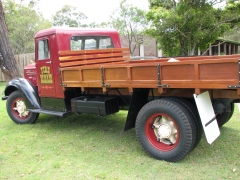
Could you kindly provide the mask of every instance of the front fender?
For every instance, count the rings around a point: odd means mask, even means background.
[[[17,90],[19,90],[23,96],[25,103],[27,108],[32,109],[37,109],[41,108],[38,96],[37,89],[31,82],[26,79],[22,78],[14,78],[16,79],[12,79],[7,85],[4,92],[5,96],[8,96],[13,92]]]

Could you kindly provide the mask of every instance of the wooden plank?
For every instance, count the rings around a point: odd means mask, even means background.
[[[161,79],[172,80],[185,80],[194,79],[195,72],[194,74],[195,69],[193,64],[181,64],[183,65],[178,65],[172,66],[174,65],[169,65],[161,66]]]
[[[83,54],[87,54],[102,53],[118,52],[125,51],[129,51],[129,48],[111,48],[107,49],[103,49],[89,50],[78,50],[70,51],[72,50],[63,51],[59,51],[59,55],[62,56],[76,55]]]
[[[127,61],[130,59],[126,58],[112,58],[110,59],[98,59],[90,60],[80,61],[76,61],[70,62],[60,63],[60,67],[64,67],[75,66],[92,64],[107,63],[116,62],[123,61]]]
[[[228,63],[218,63],[204,64],[200,64],[199,67],[199,79],[204,80],[212,80],[219,79],[226,80],[236,78],[238,78],[238,76],[236,76],[238,73],[238,68],[236,65],[236,63],[232,63],[230,62]]]
[[[124,80],[129,80],[128,77],[127,67],[121,67],[117,68],[106,68],[104,69],[105,81],[113,81],[121,79]]]
[[[220,60],[214,59],[200,59],[196,60],[192,59],[193,60],[189,59],[185,60],[181,60],[177,62],[170,62],[166,61],[157,59],[158,60],[153,60],[149,61],[149,60],[132,61],[130,62],[136,64],[140,63],[159,62],[161,63],[161,65],[167,64],[169,65],[170,63],[173,64],[177,64],[184,63],[188,64],[189,62],[191,63],[195,62],[196,63],[211,63],[215,62],[220,63],[231,62],[235,62],[238,60],[233,58],[228,58],[226,59],[218,59]]]
[[[159,80],[156,78],[158,77],[157,74],[158,74],[157,70],[157,66],[152,66],[146,65],[145,67],[141,66],[132,67],[131,70],[132,79],[133,81],[135,80],[139,80],[143,82],[146,81],[157,80],[155,81]]]
[[[104,63],[100,65],[98,64],[91,64],[87,66],[81,66],[81,69],[88,68],[94,68],[97,66],[103,66],[107,68],[113,67],[117,68],[118,67],[132,67],[141,66],[145,67],[146,65],[149,66],[157,66],[158,63],[159,65],[160,63],[161,67],[168,66],[181,66],[185,64],[186,65],[191,65],[196,64],[197,66],[201,64],[205,64],[220,63],[218,64],[225,63],[236,63],[236,66],[238,66],[238,60],[236,59],[232,59],[230,60],[222,60],[216,61],[218,60],[204,61],[190,61],[170,62],[152,61],[148,61],[148,63],[142,63],[140,62],[136,63],[132,63],[132,61],[118,62],[115,63],[117,64],[104,64]],[[74,68],[76,68],[77,67],[72,67]],[[70,68],[72,68],[71,67],[67,67]],[[117,66],[115,65],[118,64]]]
[[[110,48],[112,49],[108,49],[88,50],[68,51],[60,51],[59,53],[61,57],[59,57],[60,63],[60,67],[80,66],[84,65],[99,64],[101,63],[102,64],[114,62],[129,61],[130,61],[130,53],[129,48]]]
[[[126,52],[118,53],[120,52],[116,52],[114,53],[96,54],[86,55],[70,56],[59,57],[59,59],[61,62],[68,61],[84,60],[95,59],[106,58],[117,57],[130,56],[130,52]]]

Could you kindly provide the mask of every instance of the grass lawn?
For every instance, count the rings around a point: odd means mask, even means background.
[[[0,101],[0,180],[27,179],[35,180],[40,179],[54,179],[58,180],[65,179],[121,179],[136,180],[147,179],[151,180],[158,179],[177,179],[188,180],[211,179],[215,180],[236,179],[240,179],[240,149],[238,145],[240,141],[240,114],[236,106],[235,112],[231,120],[221,128],[221,135],[212,145],[208,145],[204,136],[199,144],[186,158],[179,162],[175,163],[170,163],[163,161],[156,160],[148,156],[142,149],[136,138],[134,129],[124,132],[123,130],[127,112],[121,111],[117,114],[105,117],[101,117],[83,114],[78,116],[74,115],[63,118],[56,117],[48,115],[41,115],[35,124],[31,125],[20,125],[16,124],[8,117],[5,106],[6,101]],[[0,83],[0,94],[2,93],[6,83]]]

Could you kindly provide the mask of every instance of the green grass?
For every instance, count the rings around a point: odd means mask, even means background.
[[[175,163],[170,163],[163,161],[156,160],[148,156],[142,149],[136,138],[134,129],[124,132],[123,130],[127,113],[123,111],[107,117],[101,117],[83,114],[78,116],[74,115],[64,118],[60,118],[42,114],[34,125],[19,125],[14,123],[7,115],[5,105],[6,101],[0,101],[0,180],[25,179],[55,179],[59,180],[64,179],[129,179],[134,179],[139,180],[144,179],[185,179],[193,180],[196,179],[211,179],[215,180],[234,179],[240,179],[240,150],[239,146],[240,138],[240,115],[237,107],[231,120],[225,126],[221,128],[221,136],[211,145],[207,144],[205,137],[203,137],[200,143],[186,158],[179,162]],[[6,83],[0,83],[0,94],[3,90]]]

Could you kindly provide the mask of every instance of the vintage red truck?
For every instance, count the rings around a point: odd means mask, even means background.
[[[181,160],[196,147],[201,139],[204,130],[209,143],[211,143],[220,135],[219,128],[231,118],[234,108],[234,103],[239,101],[240,93],[240,55],[216,56],[181,57],[173,59],[166,58],[131,60],[128,48],[121,48],[118,31],[109,29],[95,29],[51,28],[38,32],[35,36],[35,63],[25,67],[24,72],[25,78],[17,78],[10,81],[5,88],[3,100],[7,100],[6,106],[8,114],[13,121],[20,124],[33,123],[37,120],[39,113],[61,116],[72,112],[77,114],[86,113],[92,113],[101,116],[117,113],[121,109],[128,109],[128,113],[125,126],[125,131],[135,127],[137,137],[144,150],[154,158],[174,162]]]

